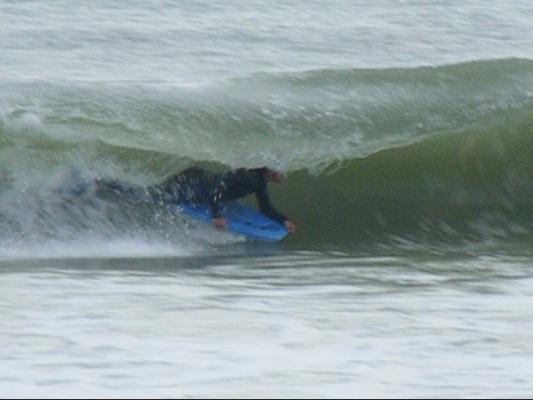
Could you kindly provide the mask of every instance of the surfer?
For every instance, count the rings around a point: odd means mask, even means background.
[[[282,174],[267,167],[251,169],[241,168],[219,174],[210,172],[200,168],[189,168],[173,176],[158,184],[144,188],[127,185],[118,182],[105,179],[97,179],[97,188],[111,190],[116,193],[141,200],[163,203],[205,203],[209,205],[212,211],[214,227],[225,228],[227,224],[227,220],[221,216],[221,205],[226,202],[233,201],[251,194],[255,194],[260,210],[264,215],[281,223],[285,226],[288,232],[292,233],[296,232],[296,225],[287,217],[275,209],[271,202],[267,189],[267,183],[271,182],[278,183],[283,179]]]

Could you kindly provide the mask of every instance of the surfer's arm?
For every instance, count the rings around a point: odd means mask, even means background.
[[[221,216],[220,209],[220,202],[215,196],[211,196],[209,200],[209,204],[211,209],[213,220],[213,225],[217,228],[225,228],[227,225],[227,220]]]
[[[295,233],[297,228],[296,227],[295,223],[288,219],[284,221],[284,225],[288,232],[291,233]]]
[[[227,226],[227,221],[225,218],[219,217],[220,218],[215,218],[213,221],[213,225],[217,228],[226,228]]]
[[[215,227],[220,228],[225,228],[227,225],[227,220],[221,216],[221,204],[223,192],[223,185],[218,184],[212,195],[208,197],[208,202],[211,209],[211,214],[213,219],[213,223]]]
[[[268,217],[273,219],[283,224],[290,220],[286,216],[281,213],[274,208],[270,200],[266,187],[263,187],[256,191],[256,196],[258,203],[260,209],[262,213]]]

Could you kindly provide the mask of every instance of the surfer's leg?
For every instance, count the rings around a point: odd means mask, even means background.
[[[95,182],[97,193],[105,195],[110,194],[131,200],[138,201],[147,201],[147,190],[139,186],[132,185],[114,180],[103,178],[97,178]]]
[[[89,191],[93,183],[92,179],[87,178],[82,176],[81,172],[78,169],[72,168],[71,169],[64,184],[63,184],[58,188],[58,192],[64,195],[71,196],[80,196],[84,194]]]
[[[208,201],[205,193],[209,192],[208,178],[208,173],[202,169],[193,167],[185,170],[173,176],[162,183],[149,189],[153,197],[164,203],[199,203]]]

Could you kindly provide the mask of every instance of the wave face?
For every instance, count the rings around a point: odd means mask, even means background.
[[[201,87],[172,86],[161,82],[6,82],[0,85],[0,217],[3,243],[23,243],[50,238],[56,240],[117,237],[183,238],[184,222],[157,206],[118,203],[89,196],[70,198],[63,189],[75,179],[89,180],[99,175],[148,185],[193,164],[221,170],[232,167],[269,165],[287,173],[287,181],[271,190],[276,203],[300,224],[300,233],[290,240],[300,243],[350,243],[424,241],[473,241],[486,237],[502,239],[529,234],[533,216],[531,210],[533,164],[533,60],[505,59],[436,67],[368,70],[326,70],[306,72],[256,75]]]

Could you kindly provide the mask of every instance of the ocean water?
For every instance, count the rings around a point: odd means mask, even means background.
[[[0,0],[0,343],[0,397],[76,397],[315,397],[530,397],[533,393],[533,249],[533,4],[529,1],[334,0],[330,1],[128,1]],[[280,244],[256,243],[191,222],[164,206],[100,196],[91,189],[78,193],[79,184],[102,176],[147,186],[192,165],[216,170],[267,165],[281,170],[287,179],[270,189],[274,204],[296,222],[299,231]]]

